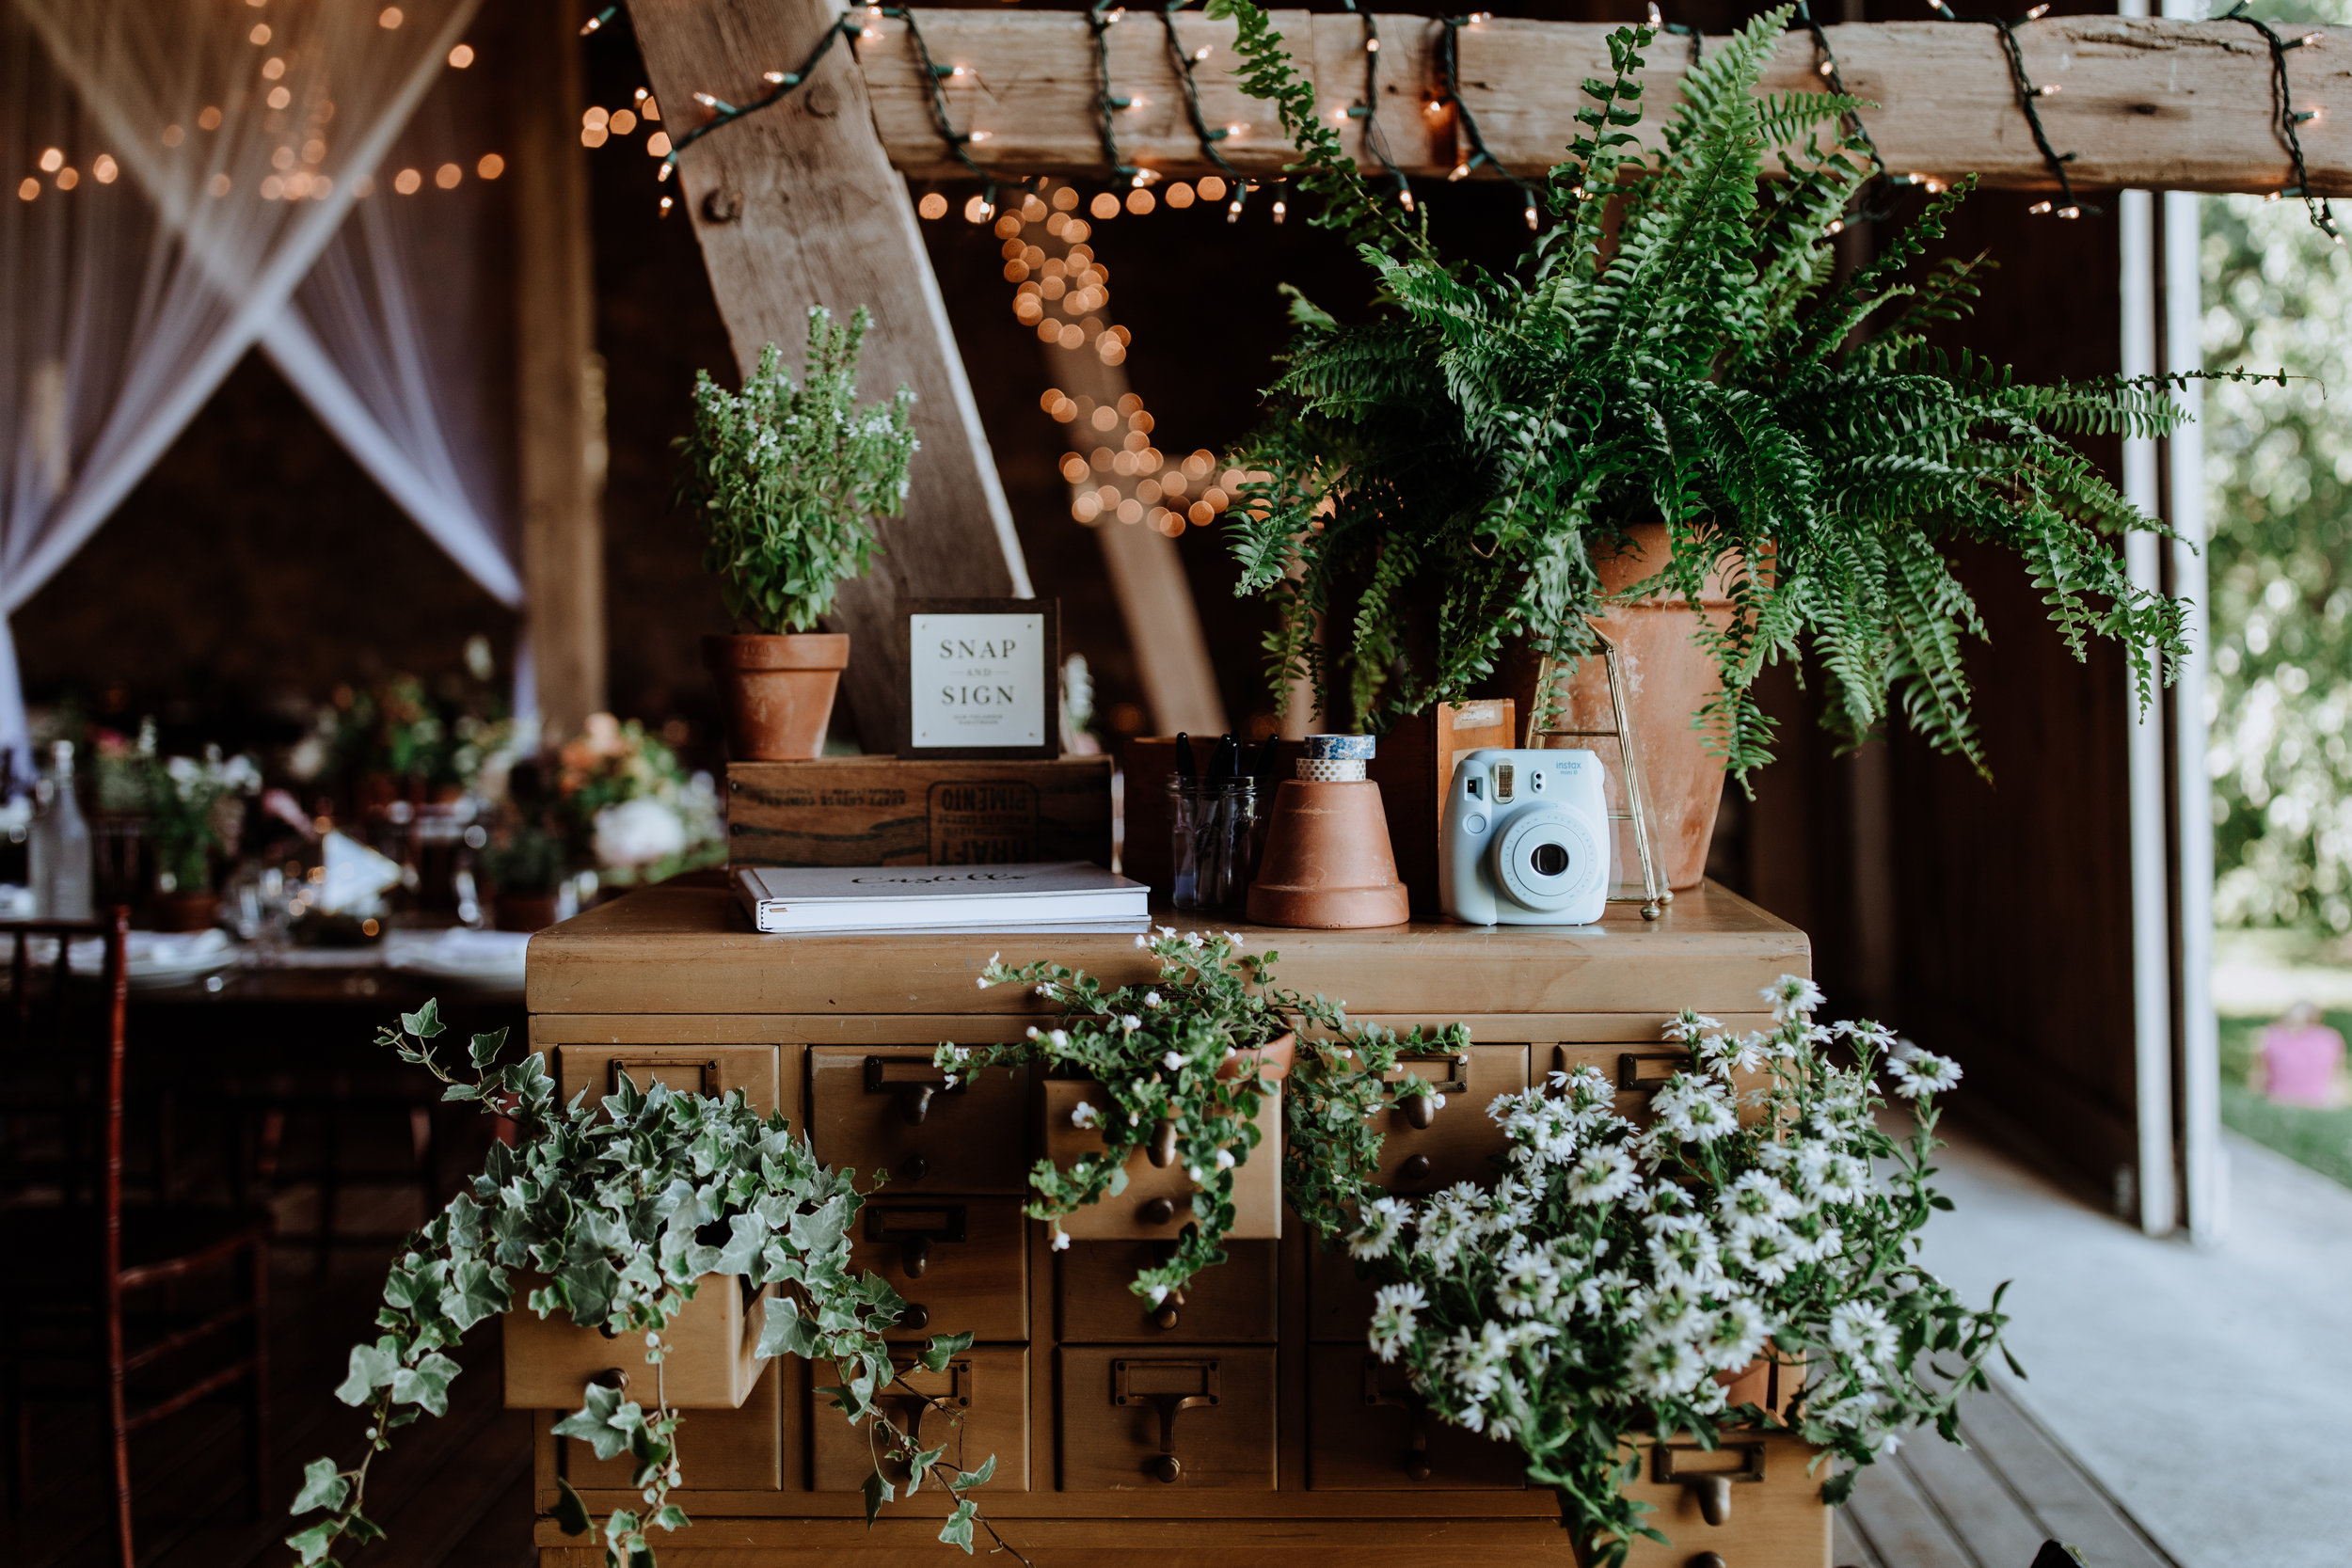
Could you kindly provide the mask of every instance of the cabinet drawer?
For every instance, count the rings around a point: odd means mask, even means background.
[[[1653,1042],[1560,1043],[1551,1047],[1549,1071],[1573,1072],[1588,1066],[1597,1070],[1617,1086],[1615,1108],[1619,1115],[1643,1125],[1648,1121],[1650,1096],[1690,1062],[1686,1049],[1663,1041]],[[1733,1083],[1741,1096],[1769,1085],[1769,1073],[1759,1070],[1733,1074]],[[1756,1113],[1753,1107],[1742,1106],[1742,1119],[1750,1119]]]
[[[1807,1472],[1815,1452],[1798,1438],[1783,1433],[1725,1431],[1712,1452],[1688,1442],[1661,1444],[1640,1437],[1638,1479],[1622,1488],[1626,1496],[1650,1503],[1656,1511],[1644,1515],[1644,1523],[1663,1531],[1670,1544],[1635,1540],[1626,1568],[1680,1568],[1710,1550],[1732,1563],[1797,1567],[1830,1562],[1832,1514],[1819,1496],[1823,1472]],[[1698,1488],[1677,1477],[1697,1478],[1722,1474],[1730,1512],[1721,1527],[1707,1524]]]
[[[1157,1242],[1074,1242],[1057,1260],[1059,1337],[1065,1340],[1172,1342],[1273,1340],[1277,1335],[1279,1243],[1267,1240],[1227,1243],[1228,1262],[1197,1275],[1178,1300],[1153,1307],[1129,1288],[1138,1272],[1166,1262],[1171,1245]]]
[[[641,1091],[659,1081],[677,1092],[719,1096],[740,1089],[752,1109],[765,1117],[779,1107],[778,1047],[771,1045],[651,1045],[566,1044],[557,1048],[560,1098],[565,1101],[584,1089],[593,1101],[617,1091],[623,1070]]]
[[[1276,1486],[1275,1350],[1269,1346],[1203,1346],[1174,1349],[1064,1346],[1060,1354],[1061,1484],[1064,1491],[1154,1491],[1182,1488],[1270,1491]]]
[[[1403,1094],[1400,1102],[1380,1116],[1383,1143],[1377,1180],[1400,1196],[1422,1196],[1462,1181],[1489,1185],[1498,1174],[1494,1159],[1507,1145],[1501,1128],[1486,1112],[1499,1095],[1521,1093],[1528,1085],[1529,1048],[1526,1044],[1486,1044],[1470,1046],[1465,1054],[1407,1058],[1399,1076],[1428,1081],[1427,1095]]]
[[[975,1468],[993,1454],[997,1464],[989,1490],[1027,1491],[1027,1352],[1023,1346],[974,1346],[937,1373],[925,1370],[912,1355],[894,1358],[902,1374],[877,1401],[901,1428],[916,1437],[925,1449],[944,1447],[946,1461]],[[811,1392],[812,1484],[818,1491],[857,1491],[873,1469],[873,1447],[865,1421],[852,1426],[825,1394]],[[821,1361],[813,1368],[812,1389],[842,1382],[834,1365]],[[935,1507],[919,1494],[914,1505],[919,1511]],[[902,1473],[889,1476],[895,1486],[904,1482]]]
[[[1498,1442],[1438,1418],[1410,1388],[1405,1365],[1385,1363],[1361,1346],[1318,1345],[1310,1350],[1308,1483],[1311,1490],[1437,1490],[1523,1488],[1525,1465],[1516,1445]]]
[[[931,1064],[932,1047],[818,1047],[809,1050],[809,1125],[818,1159],[829,1166],[886,1175],[894,1192],[1020,1194],[1026,1186],[1027,1069],[990,1069],[946,1087],[946,1074]]]
[[[705,1491],[771,1491],[784,1489],[782,1368],[771,1362],[765,1364],[748,1400],[736,1409],[696,1409],[684,1412],[678,1433],[684,1471],[690,1485],[677,1493],[681,1504],[694,1513],[693,1495]],[[558,1438],[558,1462],[563,1475],[577,1489],[630,1489],[634,1461],[626,1451],[611,1460],[598,1460],[589,1444],[569,1438]]]
[[[1174,1240],[1192,1219],[1193,1182],[1182,1164],[1154,1167],[1146,1149],[1137,1148],[1128,1160],[1126,1189],[1063,1218],[1061,1227],[1075,1240]],[[1233,1240],[1279,1239],[1281,1216],[1281,1102],[1279,1092],[1262,1097],[1257,1121],[1262,1140],[1235,1171],[1233,1197],[1236,1217],[1227,1235]],[[1105,1146],[1098,1129],[1075,1125],[1072,1116],[1082,1102],[1094,1105],[1097,1117],[1116,1114],[1108,1092],[1097,1082],[1073,1080],[1049,1080],[1043,1085],[1044,1152],[1057,1166],[1067,1166]]]
[[[743,1277],[711,1274],[697,1279],[695,1295],[674,1315],[664,1335],[670,1348],[659,1369],[645,1362],[644,1338],[638,1335],[608,1335],[602,1328],[579,1326],[562,1310],[544,1318],[523,1307],[506,1313],[502,1325],[504,1400],[507,1409],[577,1408],[586,1385],[614,1370],[628,1376],[633,1399],[650,1404],[658,1377],[674,1408],[740,1407],[749,1398],[764,1369],[753,1354],[762,1331],[772,1287],[751,1287]],[[544,1276],[518,1272],[515,1283],[518,1302],[546,1281]]]
[[[1359,1277],[1356,1265],[1343,1246],[1336,1251],[1327,1249],[1317,1238],[1309,1240],[1308,1321],[1310,1340],[1320,1342],[1345,1342],[1360,1348],[1366,1343],[1375,1291],[1373,1283]]]
[[[852,1245],[852,1266],[881,1274],[914,1309],[885,1336],[892,1339],[922,1339],[935,1334],[972,1333],[978,1340],[1020,1341],[1029,1338],[1025,1243],[1027,1226],[1018,1198],[901,1198],[886,1196],[867,1199],[856,1219]]]

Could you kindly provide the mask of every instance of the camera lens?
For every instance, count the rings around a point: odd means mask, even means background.
[[[1537,845],[1531,856],[1531,864],[1537,875],[1549,878],[1562,875],[1568,868],[1569,857],[1567,849],[1558,842],[1548,842]]]

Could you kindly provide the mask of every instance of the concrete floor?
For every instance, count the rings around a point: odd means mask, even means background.
[[[1938,1216],[1927,1232],[1927,1263],[1977,1302],[2009,1278],[2010,1343],[2030,1376],[2010,1389],[2184,1568],[2340,1568],[2352,1559],[2352,1478],[2341,1444],[2352,1394],[2352,1192],[2232,1133],[2229,1138],[2233,1211],[2228,1239],[2210,1249],[2152,1239],[2084,1205],[1983,1144],[1958,1135],[1937,1162],[1958,1212]]]

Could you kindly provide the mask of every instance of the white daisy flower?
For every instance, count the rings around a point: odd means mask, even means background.
[[[1628,1194],[1639,1183],[1631,1156],[1621,1146],[1608,1145],[1588,1149],[1569,1169],[1566,1180],[1567,1194],[1572,1203],[1588,1207],[1613,1202]]]
[[[1886,1070],[1895,1082],[1895,1092],[1904,1098],[1914,1100],[1945,1092],[1957,1085],[1963,1074],[1961,1067],[1951,1059],[1915,1047],[1907,1053],[1896,1055],[1886,1062]]]
[[[1156,990],[1146,993],[1143,1000],[1145,1007],[1157,1008],[1163,1005],[1163,999]]]
[[[1067,1250],[1071,1243],[1070,1234],[1057,1227],[1054,1231],[1050,1249],[1056,1251]]]
[[[1100,1119],[1097,1108],[1091,1101],[1082,1101],[1071,1111],[1070,1119],[1073,1125],[1081,1129],[1089,1129],[1097,1125]]]
[[[1171,1050],[1163,1054],[1163,1066],[1170,1071],[1180,1069],[1184,1064],[1184,1058],[1181,1053]]]
[[[1350,1255],[1359,1259],[1375,1259],[1388,1257],[1410,1211],[1406,1204],[1393,1197],[1382,1197],[1365,1205],[1358,1227],[1348,1240]]]
[[[1141,1022],[1138,1016],[1134,1014],[1122,1015],[1120,1022],[1122,1029],[1132,1031],[1139,1027]]]
[[[1417,1312],[1427,1307],[1427,1298],[1419,1285],[1407,1283],[1382,1287],[1375,1294],[1368,1338],[1371,1347],[1385,1361],[1392,1361],[1412,1337],[1417,1325]]]
[[[1784,974],[1773,985],[1763,988],[1759,995],[1772,1006],[1775,1022],[1786,1023],[1802,1014],[1808,1015],[1822,1004],[1825,995],[1809,978]]]

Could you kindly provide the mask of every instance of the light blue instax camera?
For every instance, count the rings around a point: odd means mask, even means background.
[[[1467,752],[1455,764],[1444,812],[1440,863],[1442,907],[1447,914],[1471,924],[1586,925],[1602,919],[1611,876],[1611,842],[1601,766],[1591,751],[1485,748]]]

